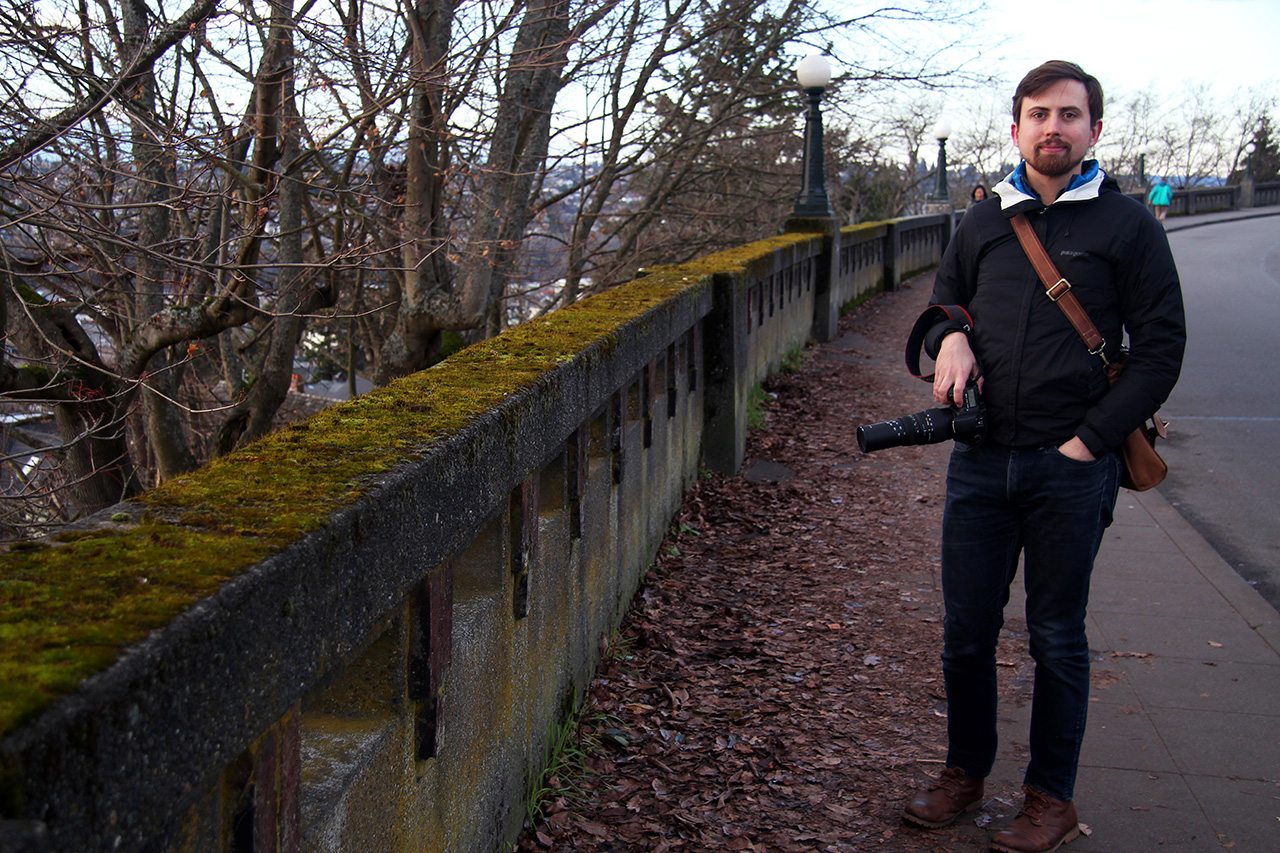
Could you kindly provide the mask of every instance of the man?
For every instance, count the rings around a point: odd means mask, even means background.
[[[1030,651],[1036,666],[1025,798],[1020,814],[992,839],[992,849],[1009,853],[1054,850],[1079,834],[1073,794],[1089,696],[1089,652],[1084,625],[1091,569],[1105,529],[1112,520],[1122,463],[1115,448],[1168,398],[1180,369],[1186,334],[1179,280],[1163,229],[1139,201],[1126,197],[1086,154],[1101,133],[1103,97],[1098,81],[1071,62],[1053,61],[1036,68],[1021,81],[1014,96],[1012,136],[1024,160],[994,191],[999,197],[973,206],[959,225],[940,265],[925,325],[924,350],[936,359],[932,393],[937,401],[961,403],[966,382],[977,380],[986,406],[987,437],[980,444],[954,444],[948,473],[942,548],[942,579],[945,607],[943,669],[948,701],[948,755],[942,776],[907,803],[904,819],[929,829],[948,825],[964,811],[980,807],[997,750],[995,649],[1019,556],[1023,558]],[[1057,303],[1049,299],[1009,222],[1016,212],[1025,212],[1056,266],[1105,340],[1105,359],[1118,359],[1124,331],[1131,351],[1120,379],[1109,387],[1103,359],[1090,353]]]

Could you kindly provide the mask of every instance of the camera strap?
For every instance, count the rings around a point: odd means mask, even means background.
[[[921,375],[920,356],[927,334],[937,324],[946,321],[951,321],[957,331],[962,331],[967,334],[972,331],[972,319],[966,310],[958,305],[945,305],[935,304],[929,306],[917,319],[909,335],[905,352],[905,361],[910,373],[917,378],[927,381],[933,381],[933,373],[926,376]]]
[[[1105,364],[1109,364],[1103,351],[1106,343],[1071,290],[1071,285],[1059,272],[1041,243],[1025,213],[1016,213],[1011,220],[1015,233],[1046,290],[1048,297],[1061,308],[1087,347],[1090,354],[1100,356]]]

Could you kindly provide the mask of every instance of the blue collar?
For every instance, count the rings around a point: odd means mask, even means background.
[[[1095,178],[1100,170],[1098,160],[1087,160],[1082,163],[1082,173],[1073,177],[1062,193],[1068,192],[1086,184]],[[1011,175],[1009,180],[1016,189],[1028,196],[1038,198],[1037,194],[1031,187],[1027,181],[1026,174],[1026,162],[1024,159]]]

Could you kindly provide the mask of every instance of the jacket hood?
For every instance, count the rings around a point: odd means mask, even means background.
[[[1022,161],[1019,166],[994,187],[993,191],[1000,197],[1002,210],[1008,217],[1022,211],[1048,205],[1032,191],[1026,179],[1026,162]],[[1047,204],[1086,201],[1096,199],[1106,184],[1110,190],[1119,187],[1100,167],[1097,160],[1087,160],[1082,163],[1082,173],[1073,177],[1067,188],[1054,200]]]

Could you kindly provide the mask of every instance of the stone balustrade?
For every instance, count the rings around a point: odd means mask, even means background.
[[[734,472],[743,461],[750,390],[811,337],[830,338],[841,308],[935,264],[949,236],[949,217],[942,214],[832,230],[823,223],[686,264],[645,270],[636,280],[466,349],[439,365],[332,409],[0,560],[0,851],[505,851],[521,829],[529,788],[545,764],[554,728],[570,716],[700,466]]]

